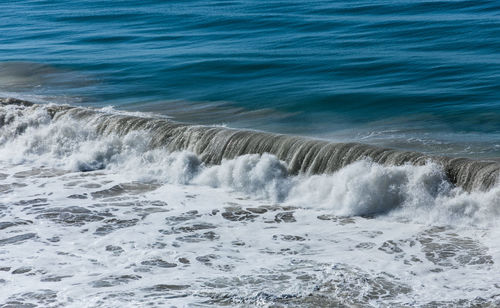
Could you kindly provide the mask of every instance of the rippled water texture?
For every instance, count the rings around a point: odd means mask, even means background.
[[[0,15],[0,59],[6,63],[0,64],[0,89],[9,94],[40,95],[45,99],[100,106],[110,104],[131,110],[160,112],[194,123],[226,123],[232,126],[322,137],[334,140],[354,140],[434,153],[490,157],[499,155],[500,44],[498,38],[500,27],[500,8],[497,1],[272,1],[105,1],[19,1],[4,3]]]
[[[254,1],[60,1],[4,1],[0,6],[0,307],[222,307],[500,307],[500,186],[498,182],[500,166],[500,3],[496,1],[370,1]]]

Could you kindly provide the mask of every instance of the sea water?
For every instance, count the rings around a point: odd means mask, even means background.
[[[287,1],[16,1],[0,4],[0,96],[26,100],[2,99],[0,107],[0,304],[8,306],[73,307],[202,306],[500,306],[500,227],[500,186],[496,183],[499,149],[500,7],[496,1]]]

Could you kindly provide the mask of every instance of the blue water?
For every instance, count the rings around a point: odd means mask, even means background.
[[[371,1],[367,0],[339,1],[205,1],[152,1],[4,1],[0,6],[0,94],[89,106],[115,106],[119,109],[160,113],[183,121],[204,124],[224,124],[235,127],[304,135],[340,141],[350,140],[449,155],[487,157],[500,156],[500,1],[429,1],[403,0]]]

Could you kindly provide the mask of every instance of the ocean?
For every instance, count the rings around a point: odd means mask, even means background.
[[[222,307],[500,307],[500,12],[499,1],[432,0],[246,1],[219,0],[71,1],[18,0],[0,4],[0,307]]]

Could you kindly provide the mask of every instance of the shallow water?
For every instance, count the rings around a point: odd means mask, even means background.
[[[0,19],[0,307],[113,307],[162,306],[319,307],[500,307],[500,227],[500,187],[498,183],[500,140],[499,52],[500,10],[497,1],[265,1],[40,1],[23,0],[1,4]],[[1,98],[13,96],[39,104],[34,104]]]
[[[319,208],[312,204],[277,203],[250,198],[246,195],[219,188],[136,182],[119,172],[99,172],[79,173],[17,166],[8,170],[2,183],[11,189],[2,205],[2,249],[0,278],[4,287],[0,299],[5,304],[33,304],[43,306],[67,305],[76,307],[87,306],[185,305],[279,305],[309,307],[340,305],[454,306],[497,305],[500,292],[497,276],[500,252],[497,229],[444,227],[386,217],[338,217],[329,208]]]
[[[498,219],[500,191],[497,185],[486,191],[466,191],[451,184],[439,164],[386,166],[362,159],[329,175],[286,174],[286,163],[269,154],[251,154],[224,161],[219,165],[204,164],[192,151],[172,152],[165,148],[149,148],[150,132],[130,129],[126,134],[98,134],[96,122],[72,116],[49,116],[50,107],[3,105],[2,112],[0,188],[1,192],[0,225],[1,231],[0,282],[3,286],[0,301],[6,305],[71,306],[76,307],[153,305],[232,306],[399,306],[494,306],[499,304],[500,288],[497,275],[500,255]],[[99,116],[117,116],[125,113],[104,109]]]

